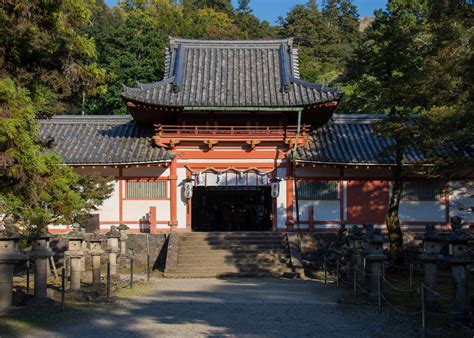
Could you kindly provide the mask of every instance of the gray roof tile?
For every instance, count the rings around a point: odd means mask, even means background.
[[[161,106],[190,107],[301,107],[340,99],[342,94],[339,90],[300,80],[297,56],[297,52],[293,50],[291,40],[245,41],[215,41],[171,39],[171,46],[166,53],[165,78],[161,81],[149,84],[138,84],[138,88],[124,87],[122,95],[125,99],[142,103]]]
[[[394,156],[393,151],[394,141],[385,138],[374,130],[374,125],[382,120],[384,116],[378,115],[334,115],[332,119],[325,125],[313,131],[309,142],[307,146],[298,148],[294,158],[298,161],[313,163],[340,164],[383,165],[390,165],[394,164]],[[413,147],[410,147],[406,153],[405,160],[406,163],[415,163],[424,161],[423,155]]]
[[[131,119],[130,115],[125,116],[56,116],[51,119],[39,121],[41,138],[53,138],[53,150],[58,152],[66,164],[77,165],[84,165],[101,164],[105,165],[114,164],[129,164],[169,162],[173,157],[166,149],[155,146],[151,139],[154,134],[153,125],[141,125]]]

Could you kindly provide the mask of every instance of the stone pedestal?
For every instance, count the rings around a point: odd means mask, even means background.
[[[46,231],[37,236],[37,238],[33,240],[31,245],[31,249],[28,253],[30,259],[34,261],[35,266],[34,279],[34,297],[37,299],[43,299],[48,298],[47,287],[48,270],[49,260],[54,254],[49,248],[49,240],[51,235]]]
[[[82,258],[84,257],[83,245],[84,239],[84,235],[80,231],[78,227],[73,225],[73,231],[67,236],[69,240],[68,243],[68,251],[65,252],[65,255],[70,258],[70,290],[76,291],[81,289]]]
[[[119,243],[120,233],[117,227],[113,226],[109,229],[111,230],[106,234],[107,238],[107,242],[108,260],[110,264],[110,272],[111,278],[116,278],[118,277],[117,272],[117,254],[119,251]]]
[[[457,319],[461,320],[467,323],[469,320],[470,305],[469,282],[468,266],[473,260],[468,251],[468,243],[471,238],[470,234],[462,230],[462,220],[458,217],[453,217],[451,220],[451,224],[452,232],[446,236],[446,240],[450,245],[450,253],[445,260],[451,265],[451,269],[453,289],[453,298]]]
[[[437,290],[437,264],[443,258],[440,254],[443,244],[441,234],[436,232],[434,225],[427,225],[425,234],[418,239],[423,240],[423,252],[417,258],[424,264],[424,284],[430,289],[436,292]],[[435,310],[439,308],[437,301],[438,296],[433,292],[429,290],[426,290],[425,295],[425,300],[427,308],[431,310]]]
[[[92,265],[92,275],[93,279],[92,283],[95,288],[100,288],[101,284],[101,256],[104,252],[102,249],[102,239],[99,233],[94,233],[94,236],[90,240],[89,245],[89,254],[91,255]]]
[[[380,280],[382,274],[382,270],[383,262],[388,258],[383,252],[383,245],[386,241],[382,235],[380,229],[375,229],[366,237],[366,241],[368,249],[368,253],[366,257],[367,262],[369,269],[369,292],[370,290],[369,299],[370,301],[374,301],[378,300],[379,284],[381,288],[382,283]]]
[[[126,232],[129,228],[128,226],[124,224],[120,224],[118,228],[118,229],[120,233],[120,256],[127,256],[127,241],[128,237]]]
[[[6,310],[12,307],[13,271],[15,263],[22,260],[26,259],[26,257],[19,253],[17,244],[20,237],[13,227],[14,220],[10,217],[4,218],[5,225],[4,229],[0,230],[0,310]]]

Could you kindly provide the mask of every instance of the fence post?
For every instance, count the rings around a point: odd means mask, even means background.
[[[378,275],[378,307],[379,313],[381,313],[382,305],[382,297],[381,282],[382,276],[380,275]]]
[[[336,265],[336,286],[339,287],[339,271],[340,267],[339,264],[339,260],[337,260]]]
[[[63,266],[61,272],[61,311],[64,312],[65,308],[65,296],[66,278],[66,270]]]
[[[26,294],[29,294],[30,288],[30,262],[31,261],[27,260],[26,265]]]
[[[106,296],[107,302],[109,302],[110,298],[110,283],[111,279],[110,262],[109,260],[107,263],[107,279]]]
[[[426,306],[425,287],[423,281],[421,284],[421,300],[422,318],[422,323],[423,333],[423,337],[427,338],[427,330],[426,311]]]
[[[357,270],[355,265],[354,264],[353,271],[353,285],[354,299],[358,298],[357,297]]]
[[[130,289],[133,288],[133,265],[134,261],[132,256],[130,259]]]
[[[150,256],[151,255],[147,254],[147,282],[151,281],[150,280]]]
[[[326,258],[325,256],[323,261],[324,269],[324,281],[326,285],[327,283],[327,265]]]
[[[69,261],[67,256],[64,256],[64,262],[63,267],[64,265],[66,271],[65,273],[66,285],[67,287],[67,283],[69,274]]]

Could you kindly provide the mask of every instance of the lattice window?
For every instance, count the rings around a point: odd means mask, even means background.
[[[297,182],[298,194],[298,198],[301,199],[331,200],[339,199],[338,193],[337,182],[333,181],[328,182],[318,181],[306,181],[302,180]]]
[[[166,181],[127,181],[127,198],[138,199],[151,199],[166,198]]]
[[[408,181],[403,183],[402,199],[407,200],[426,200],[431,201],[440,200],[443,195],[443,183],[438,181]]]

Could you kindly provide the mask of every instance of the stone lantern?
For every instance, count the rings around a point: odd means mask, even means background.
[[[13,228],[14,219],[8,216],[4,218],[5,227],[0,231],[0,310],[7,309],[12,307],[13,270],[16,262],[27,259],[27,258],[18,251],[18,243],[20,236]]]
[[[456,216],[451,218],[451,224],[452,232],[445,237],[450,246],[449,254],[445,259],[451,266],[452,281],[453,287],[453,298],[456,311],[460,316],[462,320],[467,320],[469,316],[470,306],[469,282],[468,265],[473,261],[468,249],[468,243],[472,237],[468,232],[462,230],[462,219]]]
[[[370,292],[369,299],[374,300],[378,298],[378,292],[380,280],[382,273],[382,266],[387,257],[383,252],[383,244],[387,242],[387,241],[382,234],[380,229],[375,229],[366,235],[366,241],[368,249],[366,259],[368,263],[369,267],[369,288]]]
[[[110,231],[106,234],[107,238],[107,243],[108,259],[110,266],[110,273],[111,277],[115,278],[118,276],[117,273],[117,254],[119,251],[119,239],[121,235],[117,227],[113,226],[111,226]]]
[[[100,288],[101,282],[101,255],[105,252],[102,249],[102,236],[98,232],[94,232],[93,237],[90,238],[89,243],[89,253],[92,258],[92,283],[95,288]]]
[[[120,256],[125,257],[127,256],[127,241],[128,237],[126,232],[129,228],[128,226],[124,224],[120,224],[118,228],[118,229],[120,233]]]
[[[443,258],[440,253],[443,247],[442,235],[435,231],[435,225],[426,225],[426,231],[423,236],[419,237],[419,239],[423,240],[423,252],[417,257],[424,264],[424,282],[427,287],[433,291],[437,291],[437,263]],[[437,296],[434,292],[427,291],[425,294],[426,305],[432,309],[436,307]]]
[[[80,231],[80,227],[77,223],[72,225],[73,231],[67,235],[68,241],[68,251],[65,252],[65,255],[70,258],[70,264],[71,268],[70,275],[71,280],[70,285],[70,290],[80,290],[81,286],[82,259],[84,256],[83,246],[84,238],[84,234]]]
[[[354,261],[354,266],[357,270],[357,278],[359,281],[363,281],[365,277],[364,274],[364,250],[362,238],[362,233],[360,228],[356,225],[354,225],[351,230],[350,236],[351,242],[351,248],[353,253]]]
[[[49,260],[54,254],[49,247],[49,241],[51,237],[47,230],[43,230],[38,233],[36,237],[32,240],[31,249],[28,253],[30,259],[34,260],[35,269],[34,272],[34,297],[38,299],[44,299],[48,297],[47,290],[47,286],[48,270]]]

